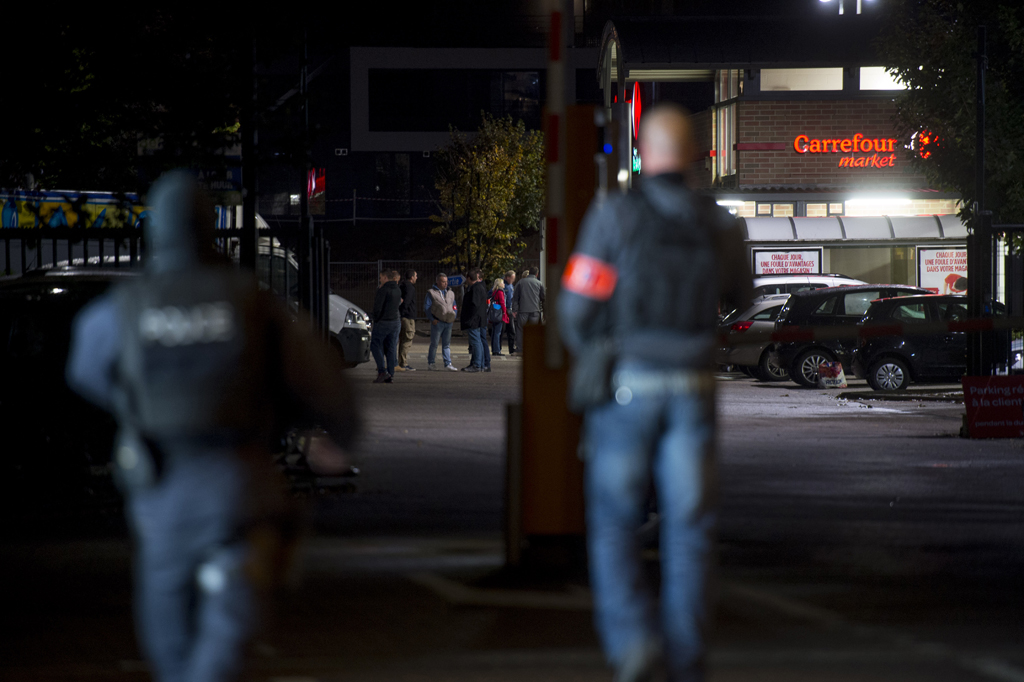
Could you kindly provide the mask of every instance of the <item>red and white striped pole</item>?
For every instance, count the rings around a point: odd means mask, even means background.
[[[564,352],[557,332],[556,307],[564,262],[568,254],[564,253],[564,233],[566,182],[566,53],[566,29],[574,24],[571,1],[549,0],[550,13],[549,20],[546,112],[544,125],[547,169],[544,245],[544,278],[546,293],[545,363],[551,369],[561,368],[564,360]],[[566,5],[571,11],[565,13]]]

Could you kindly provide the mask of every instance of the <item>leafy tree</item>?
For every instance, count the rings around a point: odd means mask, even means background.
[[[95,12],[95,7],[69,6],[45,20],[29,11],[25,21],[13,21],[15,46],[11,49],[4,143],[0,148],[0,186],[113,191],[141,191],[166,167],[184,165],[214,169],[225,164],[223,150],[237,142],[238,105],[244,95],[245,43],[223,27],[238,23],[233,14],[214,10],[201,15],[142,6],[131,12]]]
[[[437,156],[435,186],[438,192],[438,214],[430,218],[437,224],[432,232],[447,239],[443,261],[458,268],[480,267],[488,274],[498,273],[512,267],[526,246],[524,236],[537,228],[543,201],[543,135],[537,131],[528,131],[522,121],[513,122],[510,117],[496,118],[484,113],[481,127],[472,139],[452,128],[450,142]]]
[[[959,217],[973,227],[973,204],[977,199],[975,175],[976,139],[976,64],[977,26],[984,25],[987,30],[985,193],[985,208],[993,211],[994,223],[1024,222],[1024,81],[1019,77],[1024,65],[1024,6],[1015,0],[887,0],[882,9],[888,14],[878,48],[889,72],[909,88],[897,98],[896,122],[898,131],[907,141],[924,130],[932,133],[935,140],[926,159],[919,154],[914,162],[933,186],[958,193],[964,198]]]

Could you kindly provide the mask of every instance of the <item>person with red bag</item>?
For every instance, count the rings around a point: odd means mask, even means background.
[[[501,351],[501,337],[504,327],[509,321],[504,292],[505,284],[503,278],[496,278],[493,283],[488,306],[488,321],[490,332],[492,355],[499,356],[504,355]]]

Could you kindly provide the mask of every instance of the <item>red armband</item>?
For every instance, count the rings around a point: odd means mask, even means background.
[[[610,299],[615,289],[617,281],[617,270],[613,265],[583,254],[576,253],[571,256],[563,275],[562,282],[563,288],[574,293],[599,301],[606,301]]]

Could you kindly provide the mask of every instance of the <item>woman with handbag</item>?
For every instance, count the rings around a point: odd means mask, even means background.
[[[490,330],[492,355],[501,356],[501,336],[504,325],[509,322],[504,292],[505,284],[503,278],[496,278],[493,284],[490,296],[488,310],[488,321]]]

